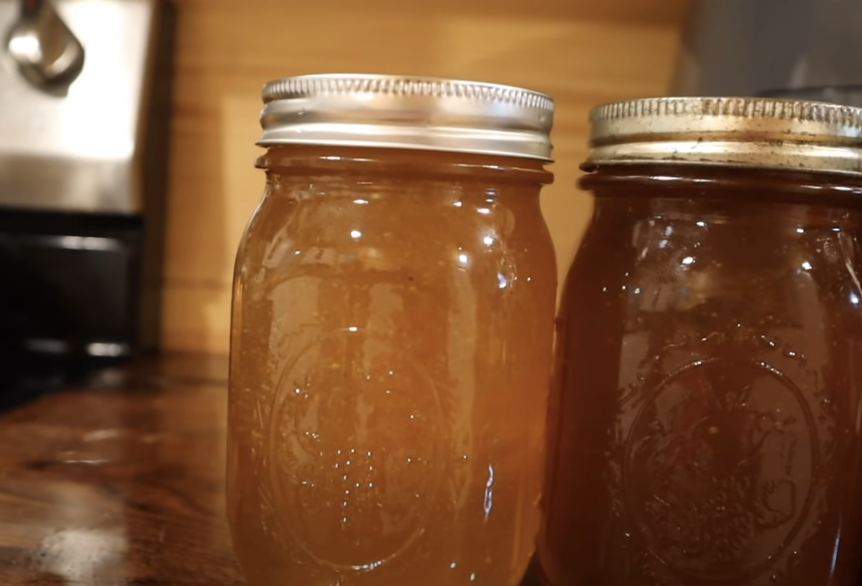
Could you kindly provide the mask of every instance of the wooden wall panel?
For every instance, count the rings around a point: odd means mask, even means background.
[[[166,348],[226,352],[228,345],[230,281],[236,243],[262,192],[263,174],[254,168],[261,86],[267,79],[306,73],[335,72],[411,73],[509,83],[543,91],[555,97],[558,108],[554,133],[556,183],[543,194],[543,205],[556,245],[561,276],[571,259],[591,208],[588,198],[574,190],[578,164],[585,154],[586,113],[593,104],[622,98],[664,94],[671,73],[685,1],[635,2],[628,0],[438,0],[434,2],[391,0],[321,0],[303,3],[278,0],[179,0],[179,28],[164,300],[163,338]]]

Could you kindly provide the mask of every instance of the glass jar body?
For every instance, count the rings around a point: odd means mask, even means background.
[[[498,158],[377,149],[278,147],[260,160],[268,175],[267,191],[242,240],[236,263],[232,328],[228,434],[227,509],[238,559],[251,586],[352,584],[363,585],[517,584],[530,556],[539,520],[538,501],[547,392],[549,384],[556,280],[553,247],[539,209],[540,186],[551,178],[539,163]]]
[[[544,518],[538,548],[543,576],[552,586],[621,586],[726,584],[760,586],[855,585],[860,547],[860,398],[862,394],[862,326],[859,235],[861,182],[807,174],[680,167],[634,167],[605,168],[582,180],[596,200],[594,216],[566,280],[560,308]]]

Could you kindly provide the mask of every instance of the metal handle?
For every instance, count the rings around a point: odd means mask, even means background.
[[[77,78],[83,68],[84,58],[84,49],[80,42],[62,20],[50,0],[21,0],[20,7],[21,11],[19,21],[13,26],[8,39],[8,48],[24,77],[37,87],[46,91],[63,90]]]

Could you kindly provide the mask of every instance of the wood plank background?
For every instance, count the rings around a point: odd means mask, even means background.
[[[179,18],[164,298],[163,339],[166,349],[228,351],[231,273],[236,246],[246,221],[261,196],[264,175],[252,166],[259,149],[253,145],[259,133],[260,89],[265,80],[292,75],[327,72],[408,73],[508,83],[546,92],[555,98],[558,108],[554,132],[556,183],[543,193],[543,207],[558,250],[558,264],[562,275],[570,261],[590,211],[590,199],[573,188],[585,150],[586,117],[590,106],[611,100],[665,94],[672,70],[687,0],[435,0],[317,0],[308,3],[279,0],[178,0]]]

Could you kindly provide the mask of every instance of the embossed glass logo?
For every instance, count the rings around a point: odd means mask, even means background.
[[[809,408],[797,386],[765,363],[739,360],[718,359],[691,363],[668,376],[644,403],[632,420],[625,448],[623,479],[625,497],[632,520],[652,553],[667,566],[686,576],[708,575],[721,580],[739,578],[763,570],[777,560],[799,530],[808,510],[816,461],[816,428]]]
[[[421,534],[442,474],[440,452],[442,417],[435,388],[427,372],[394,343],[349,328],[321,338],[301,352],[287,365],[273,406],[269,440],[274,506],[285,528],[302,548],[319,561],[335,567],[373,568],[408,548]]]

